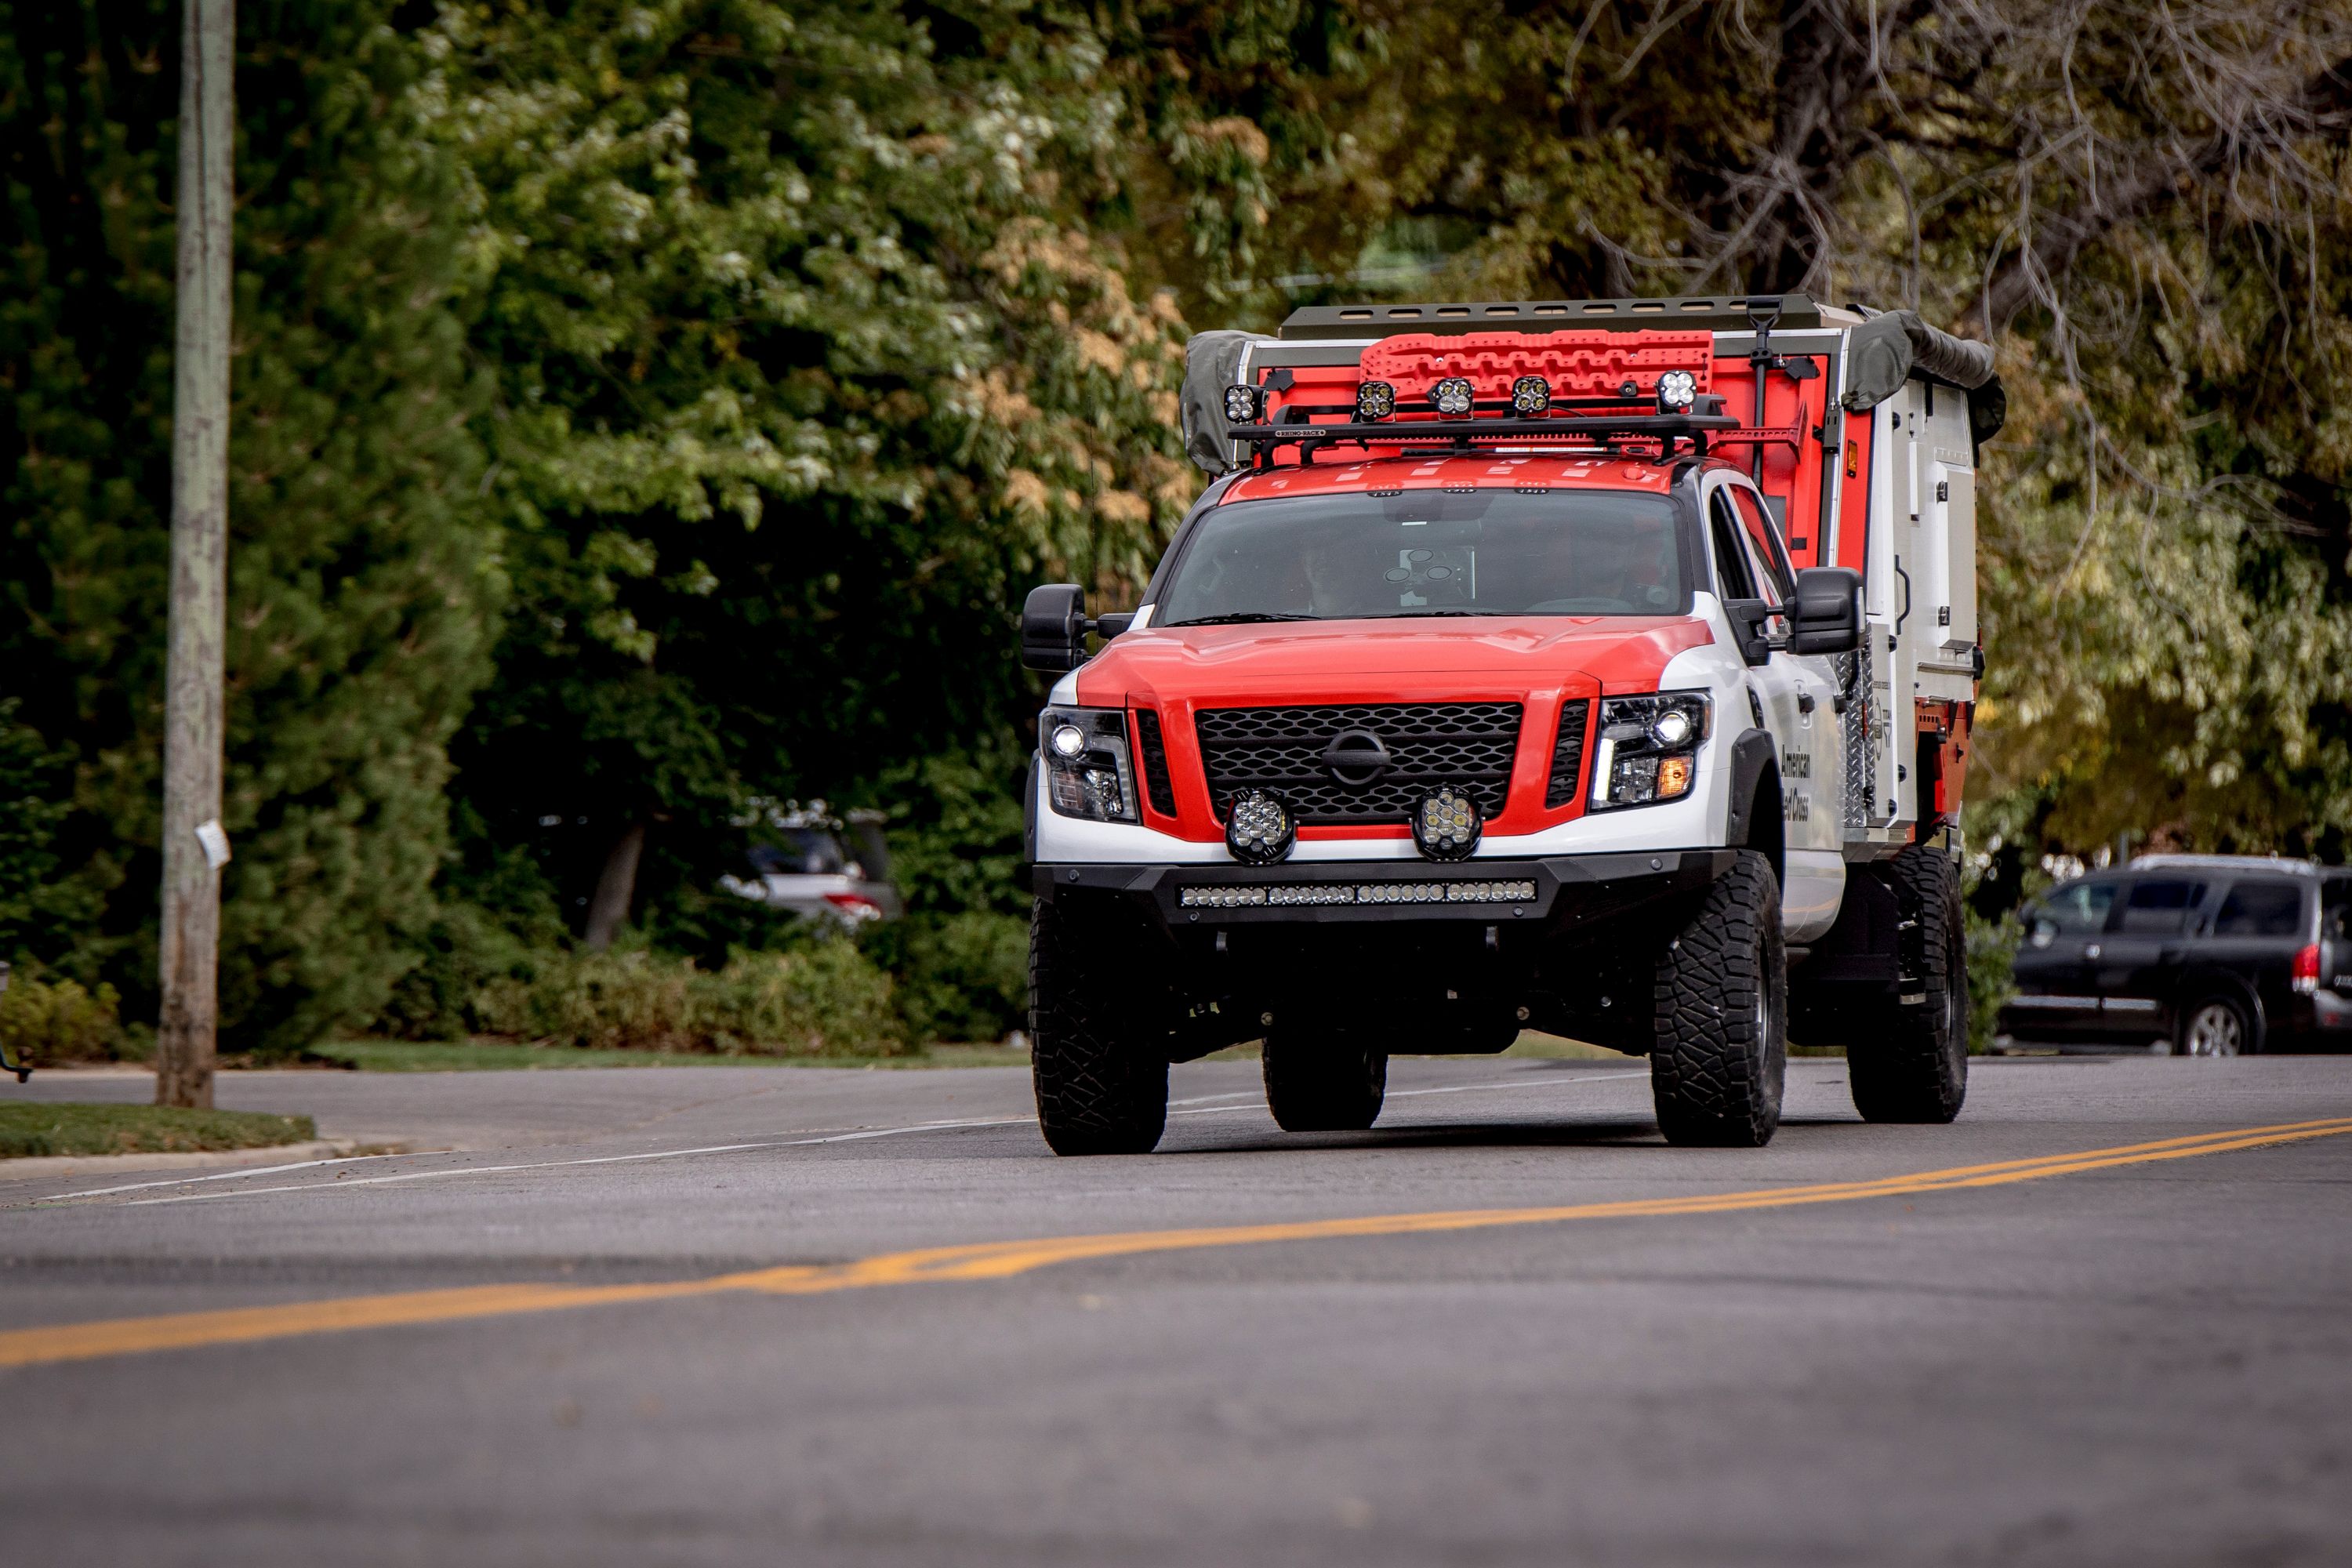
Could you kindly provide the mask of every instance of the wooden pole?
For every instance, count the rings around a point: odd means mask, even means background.
[[[211,1107],[215,1047],[220,868],[228,856],[221,827],[229,363],[230,360],[234,0],[183,0],[183,78],[178,150],[176,322],[168,662],[166,674],[157,1104]]]

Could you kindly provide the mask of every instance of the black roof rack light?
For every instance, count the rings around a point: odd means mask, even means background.
[[[1751,329],[1749,297],[1716,295],[1654,299],[1486,301],[1314,306],[1297,309],[1282,322],[1278,335],[1283,341],[1367,339],[1417,332],[1450,335],[1488,331],[1549,331],[1570,329],[1628,331],[1683,329],[1744,331]],[[1783,331],[1822,326],[1821,305],[1804,293],[1774,295],[1781,306],[1775,326]]]

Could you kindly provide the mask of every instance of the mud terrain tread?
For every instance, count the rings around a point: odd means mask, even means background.
[[[1967,1083],[1968,982],[1965,931],[1958,871],[1948,854],[1931,845],[1912,845],[1890,862],[1900,914],[1915,924],[1906,963],[1916,963],[1927,994],[1925,1004],[1895,1005],[1864,1029],[1848,1029],[1848,1085],[1856,1109],[1869,1122],[1942,1124],[1953,1121],[1964,1103]],[[1853,1038],[1867,1035],[1871,1043],[1858,1047]]]
[[[1376,1121],[1383,1104],[1389,1056],[1378,1042],[1353,1036],[1281,1030],[1266,1037],[1262,1049],[1262,1076],[1269,1109],[1280,1128],[1294,1132],[1367,1130]]]
[[[1652,1071],[1654,1100],[1660,1129],[1672,1144],[1759,1148],[1777,1131],[1785,1067],[1786,1012],[1785,955],[1776,875],[1764,855],[1745,850],[1729,872],[1713,885],[1695,917],[1658,960],[1655,972]],[[1765,1039],[1757,1039],[1756,1003],[1759,986],[1764,989],[1768,1017]]]
[[[1152,987],[1121,987],[1113,981],[1123,966],[1109,944],[1083,938],[1080,925],[1053,901],[1040,898],[1033,908],[1030,969],[1033,1077],[1041,1128],[1050,1147],[1059,1155],[1149,1153],[1165,1131],[1169,1068],[1164,1057],[1138,1036],[1137,1015],[1150,1007]]]

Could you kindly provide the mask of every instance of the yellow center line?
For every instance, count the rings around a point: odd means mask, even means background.
[[[902,1284],[999,1279],[1064,1263],[1220,1247],[1454,1232],[1590,1219],[1714,1215],[1965,1190],[2352,1134],[2352,1116],[2230,1131],[1864,1180],[1716,1194],[1548,1206],[1439,1211],[1023,1239],[900,1251],[831,1265],[792,1265],[669,1282],[599,1286],[520,1282],[0,1331],[0,1367],[25,1366],[182,1348],[740,1292],[810,1295]]]

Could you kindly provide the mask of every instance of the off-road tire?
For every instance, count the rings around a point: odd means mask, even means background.
[[[1952,1121],[1964,1103],[1967,1085],[1969,1004],[1965,926],[1958,869],[1949,855],[1933,845],[1915,845],[1903,850],[1890,864],[1900,919],[1912,923],[1903,934],[1902,968],[1925,992],[1924,1002],[1900,1003],[1847,1034],[1848,1080],[1853,1101],[1865,1121],[1932,1125]]]
[[[1655,1115],[1667,1142],[1680,1145],[1758,1148],[1769,1142],[1779,1124],[1786,1065],[1787,977],[1778,880],[1770,863],[1761,853],[1741,850],[1731,869],[1713,885],[1695,915],[1660,957],[1655,967],[1652,1076]]]
[[[1115,942],[1089,932],[1085,921],[1042,898],[1033,907],[1030,970],[1033,1076],[1041,1129],[1049,1146],[1059,1155],[1143,1153],[1153,1150],[1164,1131],[1168,1094],[1168,1064],[1161,1046],[1141,1024],[1159,988],[1150,984],[1121,986],[1118,977],[1136,964],[1123,958]]]
[[[1277,1029],[1264,1040],[1262,1071],[1268,1107],[1278,1125],[1288,1132],[1360,1131],[1371,1127],[1382,1108],[1389,1056],[1384,1042],[1361,1035],[1318,1030]]]

